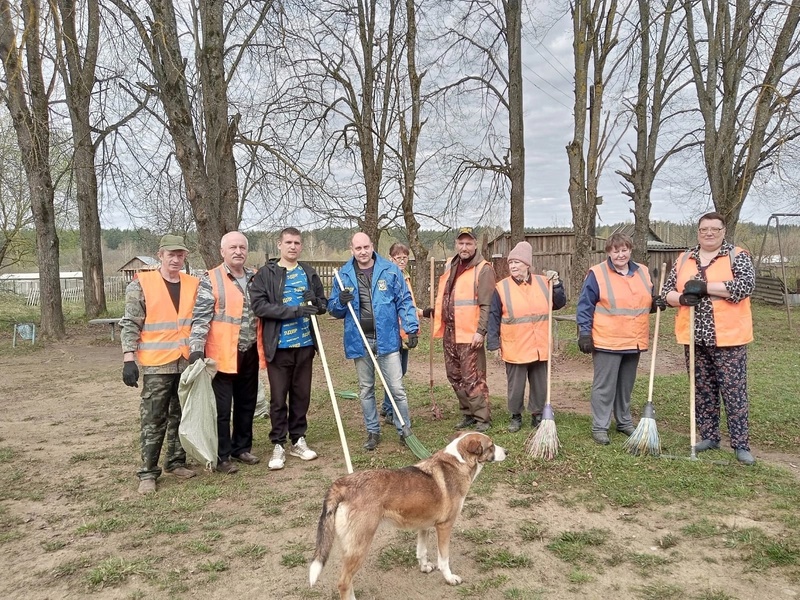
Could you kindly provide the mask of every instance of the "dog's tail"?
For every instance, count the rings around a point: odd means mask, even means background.
[[[323,505],[322,512],[318,524],[317,532],[316,547],[313,560],[310,566],[309,578],[311,587],[315,584],[321,573],[331,552],[336,537],[335,526],[335,517],[341,498],[333,485],[326,495]]]

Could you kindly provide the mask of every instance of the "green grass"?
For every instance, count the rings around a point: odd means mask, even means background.
[[[522,540],[526,542],[540,541],[544,539],[545,529],[539,524],[532,522],[524,522],[518,528],[518,532]]]
[[[531,559],[527,556],[521,554],[517,554],[505,549],[494,550],[486,548],[480,548],[474,555],[475,560],[483,570],[488,570],[498,568],[512,568],[510,569],[529,567],[532,563]]]
[[[398,567],[412,568],[417,565],[416,552],[416,548],[409,546],[400,546],[390,545],[382,549],[378,555],[377,562],[378,567],[384,571],[388,571]]]
[[[290,552],[281,556],[280,564],[285,567],[292,568],[302,566],[306,564],[306,559],[302,553],[296,552]]]
[[[547,549],[554,553],[556,556],[565,562],[572,564],[591,563],[595,561],[595,557],[589,548],[600,546],[606,543],[610,532],[606,530],[596,529],[591,529],[586,531],[578,532],[567,531],[562,533],[547,545]]]
[[[681,600],[686,597],[685,592],[681,586],[673,584],[661,582],[654,582],[638,589],[638,598],[645,600]]]
[[[129,560],[119,557],[113,557],[103,561],[94,568],[90,569],[86,576],[87,583],[92,587],[107,587],[116,585],[123,582],[130,576],[135,575],[149,577],[153,577],[155,573],[151,561],[145,560]]]

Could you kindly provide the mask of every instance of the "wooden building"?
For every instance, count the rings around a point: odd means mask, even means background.
[[[117,270],[118,272],[122,272],[126,281],[130,281],[134,279],[135,275],[139,272],[144,271],[154,270],[158,268],[160,263],[157,259],[149,256],[135,256]]]

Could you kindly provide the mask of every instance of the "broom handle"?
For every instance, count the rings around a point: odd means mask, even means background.
[[[656,316],[653,340],[648,391],[647,404],[652,403],[654,383],[654,379],[656,360],[659,332],[661,309],[657,309]],[[662,293],[665,277],[666,263],[662,263],[658,290],[658,294]]]
[[[381,369],[361,326],[359,320],[351,303],[347,303],[349,311],[360,334],[367,351],[373,363],[374,369],[377,372],[388,397],[402,428],[405,428],[406,425],[393,397],[392,393],[387,384]],[[345,290],[337,269],[333,270],[335,278],[339,285],[341,290]]]
[[[337,426],[344,455],[348,474],[353,474],[353,469],[351,459],[336,398],[328,365],[317,321],[316,315],[309,315],[317,341],[318,348],[326,379],[329,393],[331,398],[333,408]]]
[[[696,458],[696,453],[695,449],[696,443],[696,425],[695,370],[695,307],[690,305],[689,310],[689,378],[690,414],[690,430],[691,458]]]
[[[548,350],[547,373],[546,396],[546,405],[550,405],[551,395],[551,366],[553,355],[553,341],[552,337],[553,311],[553,283],[551,278],[548,282]]]
[[[430,327],[429,348],[429,380],[430,392],[432,403],[434,403],[434,395],[433,391],[434,387],[433,364],[434,358],[434,333],[433,320],[431,319]],[[430,279],[429,302],[429,307],[434,307],[435,297],[434,299],[435,257],[431,255],[430,258]]]

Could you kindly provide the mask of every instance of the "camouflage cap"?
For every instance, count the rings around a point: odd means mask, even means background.
[[[475,240],[478,240],[474,232],[472,227],[462,227],[458,229],[457,235],[457,239],[464,235],[468,236]]]
[[[183,237],[175,235],[165,235],[160,239],[159,250],[177,251],[180,250],[188,252],[188,248],[185,246]]]

